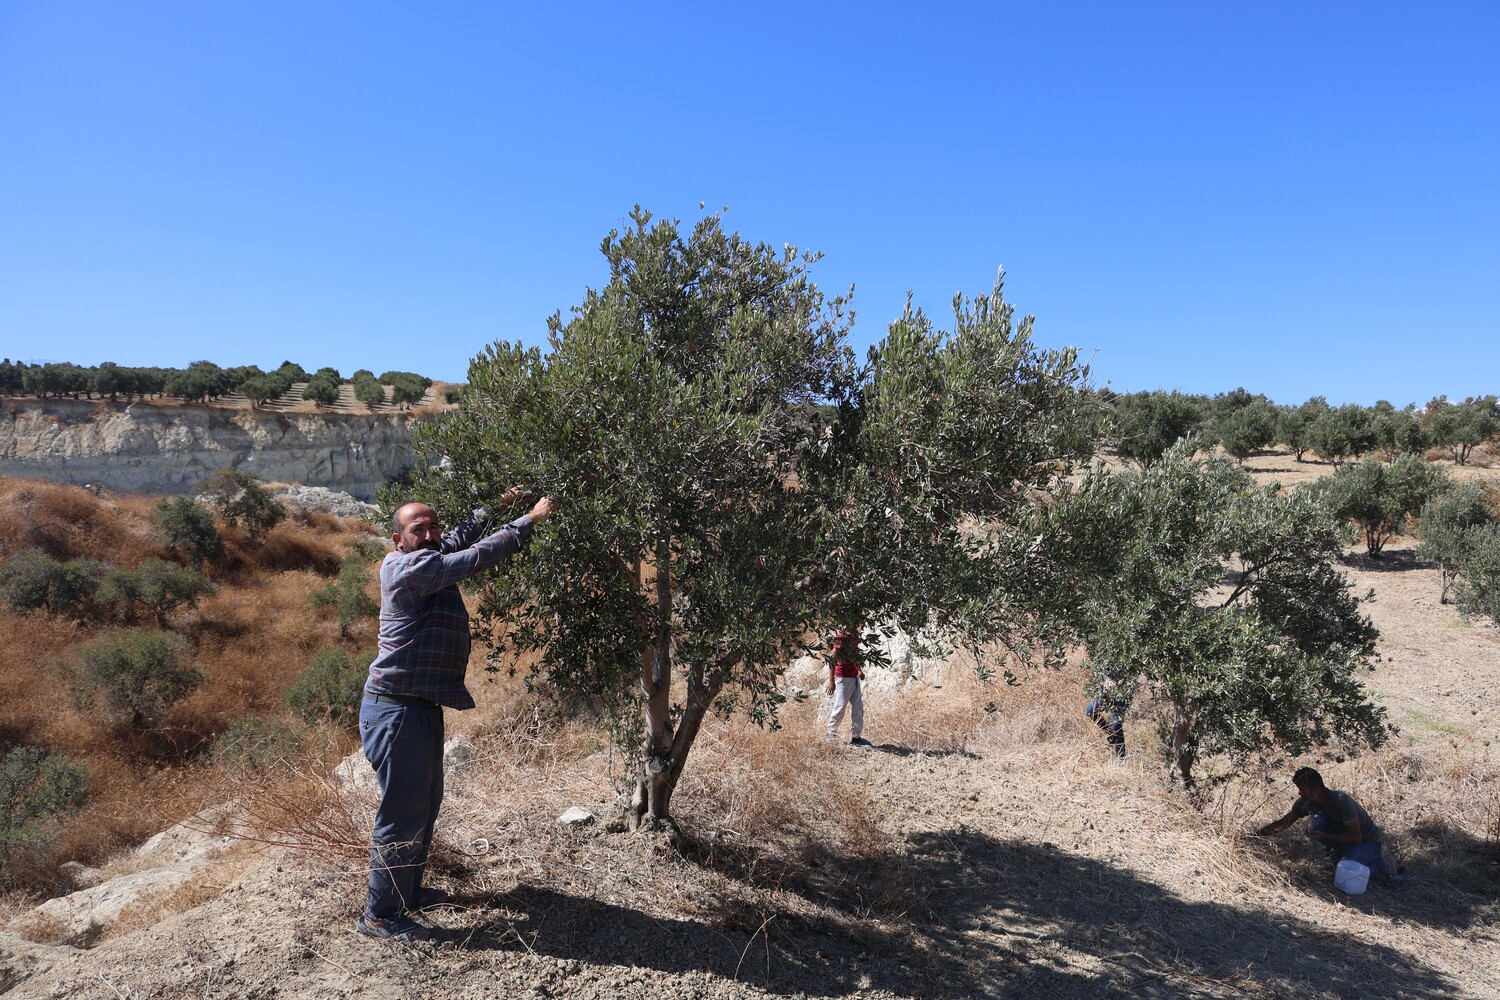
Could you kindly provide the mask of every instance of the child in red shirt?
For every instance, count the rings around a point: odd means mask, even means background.
[[[854,632],[840,628],[833,634],[832,653],[829,659],[830,673],[826,690],[834,699],[828,722],[827,742],[838,743],[837,731],[846,708],[850,711],[852,737],[850,743],[855,746],[868,747],[873,745],[862,737],[863,721],[863,706],[861,684],[864,675],[859,660],[859,636]]]

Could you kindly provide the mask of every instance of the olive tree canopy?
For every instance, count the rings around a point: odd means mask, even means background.
[[[486,504],[514,483],[560,499],[560,510],[522,556],[487,582],[476,617],[499,628],[491,665],[534,653],[536,673],[562,695],[600,706],[635,759],[627,816],[653,824],[669,821],[671,795],[707,712],[742,709],[761,722],[774,722],[784,668],[835,626],[862,628],[892,622],[970,636],[1000,634],[1005,620],[1025,619],[996,597],[1025,548],[1014,535],[1036,493],[1091,449],[1086,371],[1071,350],[1040,351],[1000,294],[956,301],[955,330],[943,333],[910,307],[861,365],[846,342],[852,316],[844,298],[826,298],[809,277],[818,255],[748,242],[707,216],[688,233],[637,208],[630,227],[603,240],[610,281],[551,322],[545,350],[498,342],[474,359],[459,411],[422,431],[422,446],[450,457],[452,472],[428,471],[414,489],[451,516]]]

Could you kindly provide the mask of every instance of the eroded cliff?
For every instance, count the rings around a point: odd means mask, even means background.
[[[411,444],[413,427],[430,414],[271,413],[244,408],[111,403],[98,401],[17,399],[8,401],[0,413],[0,473],[74,484],[95,483],[117,490],[159,493],[185,493],[211,472],[229,465],[251,472],[265,480],[327,487],[370,501],[383,483],[404,473],[416,461]]]

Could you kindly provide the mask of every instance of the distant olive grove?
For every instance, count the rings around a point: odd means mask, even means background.
[[[284,398],[297,385],[302,385],[302,398],[320,407],[337,403],[344,380],[336,368],[324,367],[311,374],[295,362],[285,361],[269,373],[254,365],[225,368],[206,360],[193,362],[185,368],[129,367],[109,362],[87,367],[66,362],[28,363],[0,360],[0,395],[15,396],[125,400],[169,397],[188,402],[213,401],[237,392],[256,407]],[[350,379],[355,398],[371,409],[386,404],[405,409],[421,401],[433,380],[412,372],[388,371],[377,378],[370,370],[360,369]],[[391,388],[390,400],[386,399],[386,386]]]
[[[1500,435],[1500,406],[1495,395],[1468,398],[1456,403],[1441,395],[1420,408],[1414,403],[1399,409],[1384,399],[1367,408],[1353,403],[1335,407],[1318,395],[1299,405],[1278,405],[1264,396],[1239,389],[1213,396],[1157,391],[1118,395],[1106,393],[1110,426],[1118,454],[1145,469],[1156,463],[1179,440],[1194,435],[1202,448],[1222,447],[1225,453],[1242,462],[1256,451],[1276,445],[1284,446],[1302,463],[1310,452],[1338,467],[1360,457],[1377,456],[1389,464],[1406,454],[1421,454],[1430,449],[1442,449],[1458,465],[1466,465],[1474,449]]]
[[[1465,467],[1500,436],[1500,406],[1495,395],[1473,396],[1456,403],[1441,395],[1419,408],[1414,403],[1400,409],[1383,400],[1368,408],[1354,403],[1333,407],[1321,395],[1296,406],[1280,405],[1242,388],[1212,397],[1160,391],[1105,396],[1105,436],[1113,440],[1117,454],[1148,474],[1178,447],[1205,452],[1217,446],[1240,463],[1256,451],[1280,445],[1302,463],[1314,455],[1333,466],[1333,472],[1310,486],[1310,494],[1363,540],[1368,557],[1380,558],[1387,542],[1398,534],[1414,533],[1420,541],[1418,556],[1440,566],[1442,602],[1453,600],[1464,614],[1500,622],[1500,497],[1493,486],[1457,482],[1427,459],[1429,452]]]

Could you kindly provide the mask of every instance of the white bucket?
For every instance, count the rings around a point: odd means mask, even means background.
[[[1338,862],[1335,872],[1335,886],[1346,894],[1355,895],[1366,893],[1371,870],[1366,866],[1356,861],[1346,859]]]

